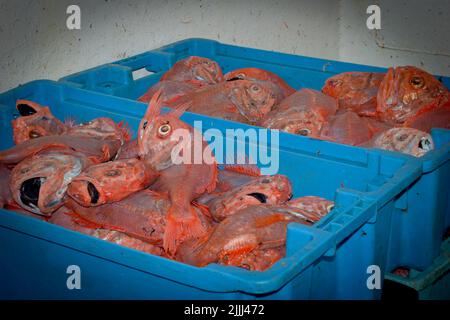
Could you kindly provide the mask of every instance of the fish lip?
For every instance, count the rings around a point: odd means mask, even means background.
[[[69,187],[67,192],[69,196],[82,206],[98,206],[106,203],[106,199],[101,187],[94,178],[86,176],[77,176],[72,182]],[[97,199],[93,202],[93,197]]]
[[[30,177],[24,180],[19,183],[18,193],[18,197],[16,200],[21,206],[30,211],[37,214],[42,215],[49,215],[41,211],[39,207],[39,203],[41,188],[46,179],[45,177],[36,176],[34,177]],[[28,194],[26,193],[33,192],[33,195]],[[33,200],[32,197],[37,197]],[[38,190],[34,190],[35,187]],[[33,188],[33,190],[30,189]]]
[[[262,203],[267,203],[268,197],[267,195],[261,192],[254,192],[250,193],[247,193],[246,196],[249,196],[254,198]]]
[[[213,76],[212,72],[205,67],[200,65],[194,71],[194,75],[195,79],[206,82],[208,84],[216,84],[217,82],[214,75]]]
[[[26,103],[22,102],[23,103],[19,103],[16,107],[20,115],[24,117],[33,115],[37,113],[38,111],[30,105]]]

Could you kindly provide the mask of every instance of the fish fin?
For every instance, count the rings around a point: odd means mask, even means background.
[[[64,125],[68,127],[69,128],[71,128],[75,126],[76,124],[75,118],[74,118],[70,116],[66,117],[64,121]]]
[[[172,109],[174,110],[170,112],[170,115],[176,118],[180,118],[182,114],[192,106],[192,101],[188,101],[188,102],[182,104],[176,107],[176,109]]]
[[[210,218],[212,218],[212,216],[210,212],[209,207],[203,204],[201,204],[196,201],[192,201],[191,204],[195,207],[199,209],[204,215]]]
[[[145,114],[141,121],[141,126],[144,121],[151,121],[159,115],[160,115],[162,103],[162,91],[160,88],[151,98],[148,104],[148,106]]]
[[[189,205],[189,208],[184,208],[178,205],[172,205],[168,211],[166,221],[166,226],[163,241],[164,250],[170,254],[175,254],[180,243],[187,239],[202,237],[205,233],[207,231],[202,224],[201,221],[193,207]]]
[[[245,175],[257,177],[261,176],[261,172],[259,167],[253,164],[240,165],[236,165],[224,164],[223,167],[224,170],[230,171],[243,174]]]
[[[222,250],[218,255],[219,259],[222,263],[229,264],[233,264],[233,260],[237,259],[240,256],[247,254],[257,248],[258,244],[253,242],[248,242],[250,243],[242,244],[241,246],[231,249]]]
[[[122,137],[123,137],[123,141],[130,141],[132,136],[132,134],[130,126],[123,120],[118,123],[118,126],[121,131]]]

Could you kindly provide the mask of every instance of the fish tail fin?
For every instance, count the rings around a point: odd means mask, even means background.
[[[207,231],[203,225],[197,213],[192,206],[186,208],[176,205],[172,205],[167,214],[166,225],[163,241],[163,246],[166,251],[171,254],[175,254],[180,243],[189,238],[198,238],[204,235]]]

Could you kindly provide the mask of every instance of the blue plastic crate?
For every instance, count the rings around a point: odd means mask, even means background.
[[[450,300],[450,238],[442,243],[439,256],[432,262],[434,263],[422,271],[415,270],[413,269],[409,271],[409,276],[405,278],[391,273],[386,275],[386,279],[402,285],[409,288],[413,289],[418,299],[427,300]]]
[[[283,78],[293,87],[297,89],[304,87],[320,90],[326,79],[338,73],[349,71],[366,71],[385,72],[384,68],[293,55],[222,44],[216,41],[201,39],[188,39],[167,46],[62,78],[60,81],[86,89],[135,100],[140,96],[152,85],[177,61],[192,55],[207,57],[217,61],[225,72],[242,67],[256,67],[274,72]],[[438,255],[443,233],[450,225],[450,132],[445,130],[433,130],[432,135],[438,149],[430,153],[421,159],[423,166],[423,175],[416,184],[404,192],[403,198],[395,203],[389,254],[388,271],[400,266],[423,269],[432,263],[433,259]],[[143,69],[153,74],[134,80],[133,73]],[[450,88],[450,78],[438,76],[439,80]],[[298,140],[291,138],[295,145]]]
[[[294,196],[316,195],[335,200],[336,206],[332,212],[313,227],[291,224],[288,229],[287,242],[287,256],[265,272],[255,272],[213,264],[203,268],[199,268],[140,252],[84,235],[26,216],[0,209],[0,298],[116,298],[267,299],[353,298],[375,299],[380,297],[380,290],[371,290],[366,286],[368,265],[377,265],[385,272],[392,208],[404,189],[421,176],[421,164],[415,159],[386,152],[363,149],[280,133],[280,173],[288,175],[293,183]],[[28,99],[50,106],[55,116],[63,119],[69,117],[79,121],[87,121],[100,116],[107,116],[117,121],[124,120],[135,130],[145,110],[141,103],[68,86],[58,82],[42,80],[29,83],[0,95],[0,150],[12,146],[10,122],[17,113],[14,102],[18,99]],[[240,124],[185,112],[181,119],[191,124],[196,120],[202,120],[205,129],[212,127],[221,130],[232,127],[241,128]],[[66,268],[70,265],[78,265],[81,269],[81,290],[68,290]]]

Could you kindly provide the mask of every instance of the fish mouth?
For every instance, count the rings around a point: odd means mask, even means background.
[[[104,201],[99,190],[95,184],[90,181],[82,180],[75,180],[69,185],[68,192],[69,196],[75,200],[75,201],[84,206],[96,206],[102,204]]]
[[[235,76],[231,78],[226,80],[226,81],[230,82],[240,80],[244,80],[245,78],[241,76]]]
[[[17,105],[17,109],[20,115],[23,116],[29,116],[34,114],[38,112],[34,109],[34,108],[27,104],[23,103]]]
[[[40,191],[42,185],[45,180],[45,177],[35,177],[26,180],[21,184],[20,189],[20,201],[26,206],[33,209],[33,211],[39,211],[38,206]]]
[[[432,150],[432,143],[428,138],[424,137],[422,138],[421,138],[418,144],[418,148],[424,151],[424,152],[428,152],[428,151]]]
[[[254,198],[260,202],[261,203],[267,203],[267,199],[268,199],[267,195],[266,195],[262,193],[254,192],[256,193],[250,193],[246,195]]]
[[[217,83],[215,76],[212,71],[209,70],[202,66],[199,66],[195,72],[195,78],[200,81],[204,81],[209,84],[213,84]]]
[[[98,189],[95,186],[95,185],[90,182],[88,182],[87,185],[87,190],[91,198],[90,203],[93,204],[97,204],[100,196]]]

